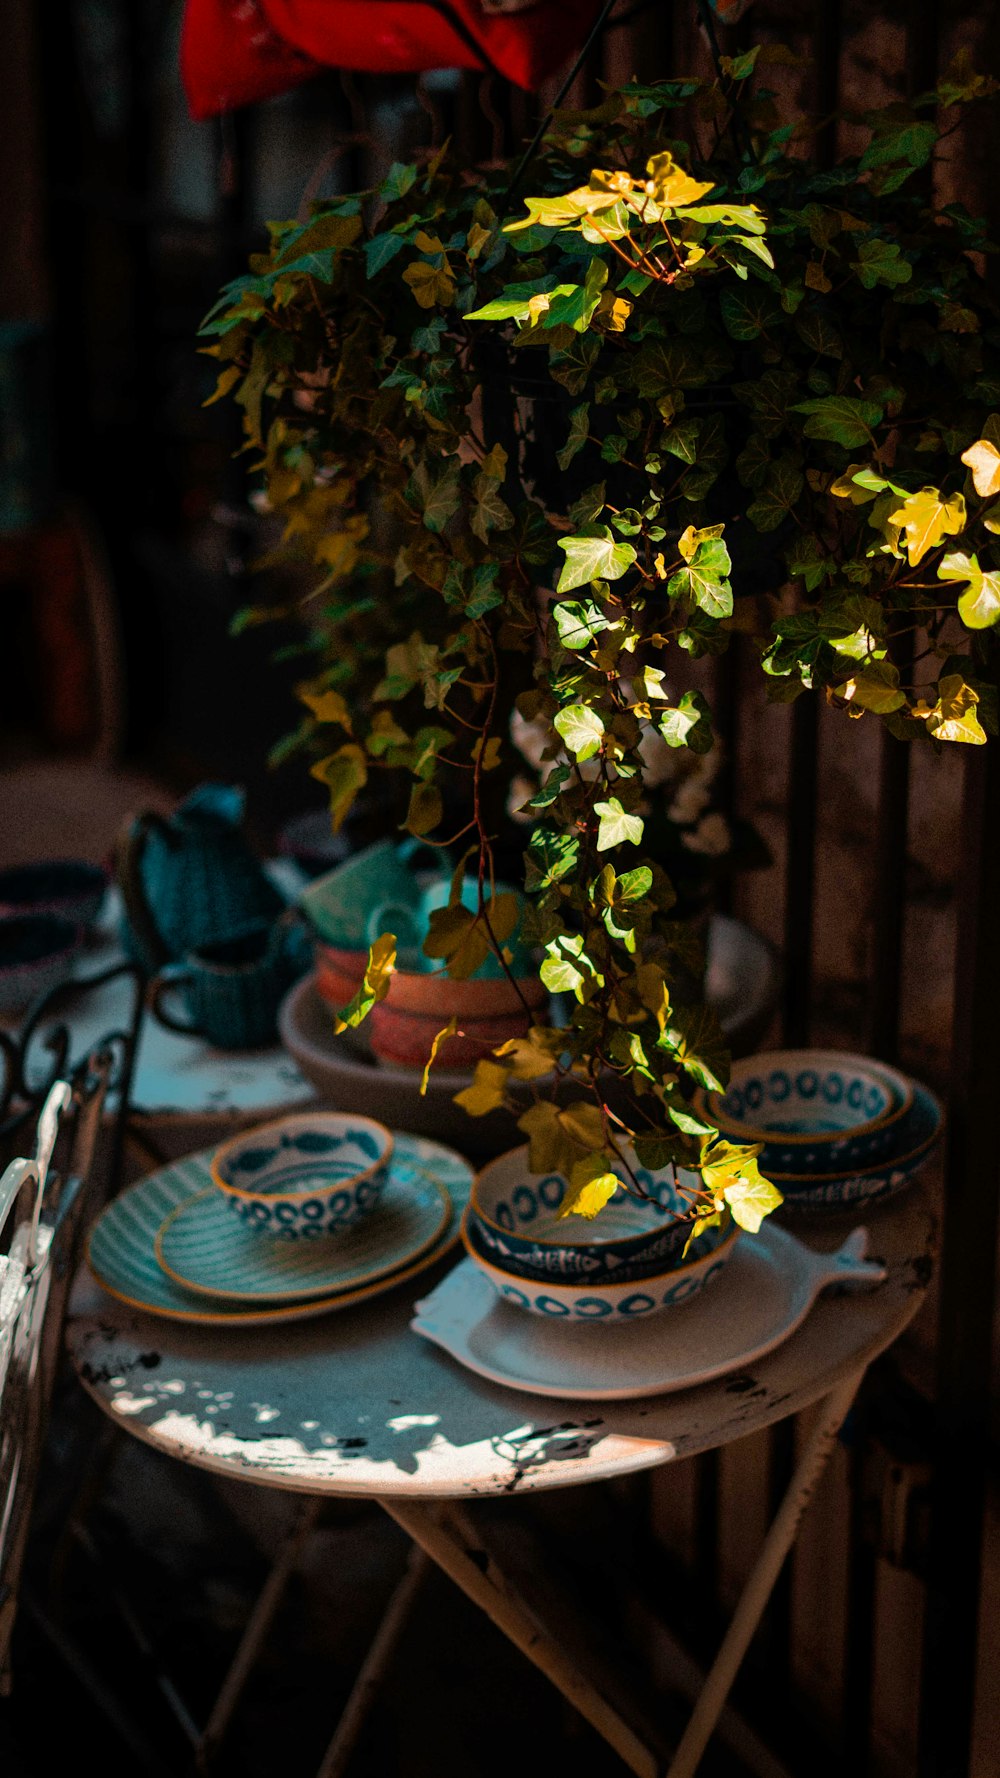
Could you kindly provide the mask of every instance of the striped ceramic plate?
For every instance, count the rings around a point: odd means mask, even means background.
[[[231,1204],[215,1186],[184,1201],[164,1220],[153,1241],[156,1258],[167,1275],[194,1293],[248,1303],[289,1301],[361,1287],[412,1262],[436,1241],[451,1216],[451,1201],[444,1187],[430,1175],[404,1168],[391,1171],[375,1213],[333,1240],[281,1240],[260,1232],[235,1215]]]
[[[165,1273],[154,1252],[157,1234],[173,1212],[210,1188],[209,1151],[199,1153],[152,1173],[108,1205],[89,1232],[88,1253],[89,1266],[100,1284],[117,1298],[138,1309],[179,1321],[231,1326],[261,1325],[307,1318],[357,1303],[391,1288],[420,1272],[456,1244],[462,1214],[470,1194],[472,1172],[460,1155],[427,1138],[396,1135],[391,1178],[414,1191],[432,1185],[440,1203],[442,1196],[450,1200],[450,1215],[430,1245],[401,1259],[393,1271],[308,1298],[271,1304],[198,1295]]]

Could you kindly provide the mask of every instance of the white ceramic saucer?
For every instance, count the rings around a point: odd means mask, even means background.
[[[834,1253],[817,1254],[782,1228],[767,1223],[758,1236],[740,1241],[728,1266],[712,1288],[661,1317],[628,1324],[548,1322],[498,1300],[487,1278],[468,1257],[459,1263],[425,1301],[417,1302],[412,1330],[444,1349],[462,1365],[493,1382],[533,1394],[560,1399],[627,1399],[676,1391],[710,1381],[757,1360],[792,1335],[824,1286],[835,1282],[872,1286],[885,1281],[885,1267],[864,1258],[868,1231],[857,1227]]]
[[[154,1252],[155,1236],[169,1214],[186,1200],[207,1190],[209,1149],[157,1170],[110,1202],[89,1232],[87,1255],[91,1271],[107,1292],[137,1309],[177,1321],[218,1326],[265,1326],[304,1319],[347,1307],[385,1292],[419,1273],[454,1246],[471,1187],[472,1171],[460,1155],[429,1139],[396,1134],[393,1170],[425,1173],[448,1193],[453,1211],[440,1236],[417,1259],[376,1280],[353,1288],[296,1301],[269,1305],[213,1299],[191,1293],[163,1271]]]
[[[374,1213],[334,1240],[280,1241],[259,1232],[235,1215],[224,1195],[213,1186],[181,1203],[163,1222],[154,1239],[155,1256],[168,1276],[192,1292],[249,1304],[288,1301],[351,1289],[372,1282],[411,1263],[436,1241],[451,1217],[452,1205],[445,1187],[431,1175],[404,1164],[392,1170]]]

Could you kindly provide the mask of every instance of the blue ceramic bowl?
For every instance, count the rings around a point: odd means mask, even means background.
[[[108,882],[107,874],[101,867],[83,860],[60,859],[13,867],[0,871],[0,914],[57,914],[86,930],[97,920]]]
[[[77,924],[61,916],[47,913],[0,915],[0,1014],[7,1015],[19,1012],[70,975],[73,959],[82,942],[82,932]]]
[[[508,1272],[531,1280],[594,1284],[631,1279],[680,1264],[690,1231],[686,1200],[675,1188],[670,1172],[652,1172],[637,1165],[629,1152],[636,1179],[650,1197],[643,1201],[621,1188],[592,1222],[580,1217],[559,1218],[558,1211],[567,1190],[567,1180],[560,1173],[534,1174],[530,1171],[528,1145],[507,1152],[481,1169],[473,1183],[468,1226],[482,1253]],[[721,1241],[724,1231],[712,1230],[701,1238],[710,1248]],[[680,1181],[700,1190],[698,1178],[679,1169]],[[623,1180],[628,1177],[623,1168],[614,1169]]]
[[[837,1051],[802,1050],[766,1053],[735,1062],[726,1094],[700,1092],[694,1097],[697,1108],[732,1142],[764,1145],[758,1164],[768,1178],[781,1174],[838,1174],[872,1165],[889,1153],[912,1104],[912,1088],[906,1076],[878,1061]]]
[[[315,1239],[343,1234],[374,1211],[388,1177],[394,1142],[388,1129],[371,1119],[351,1114],[315,1112],[287,1116],[244,1133],[219,1147],[211,1161],[211,1176],[236,1213],[256,1232],[282,1240]]]
[[[943,1123],[943,1108],[933,1093],[919,1082],[912,1082],[913,1102],[909,1111],[896,1127],[897,1133],[890,1153],[879,1162],[866,1168],[830,1175],[774,1173],[770,1176],[783,1194],[786,1209],[837,1209],[892,1197],[909,1183],[928,1159],[941,1134]]]
[[[732,1224],[712,1249],[702,1251],[702,1237],[683,1263],[655,1268],[639,1278],[619,1276],[613,1279],[568,1281],[550,1278],[541,1282],[521,1275],[498,1263],[495,1255],[484,1248],[468,1209],[461,1229],[466,1252],[487,1278],[501,1300],[546,1318],[608,1325],[649,1316],[692,1300],[725,1269],[741,1231]]]

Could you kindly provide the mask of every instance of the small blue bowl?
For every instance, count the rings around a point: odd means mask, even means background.
[[[97,919],[108,884],[107,873],[99,866],[83,860],[58,859],[11,867],[0,872],[0,914],[47,914],[58,915],[85,929],[90,928]]]
[[[313,1240],[343,1234],[373,1212],[388,1179],[394,1140],[389,1130],[374,1120],[359,1115],[315,1112],[288,1116],[250,1130],[220,1146],[209,1165],[214,1183],[224,1193],[236,1214],[258,1233],[282,1240]]]
[[[944,1119],[943,1108],[934,1094],[919,1082],[913,1081],[913,1105],[897,1127],[897,1134],[889,1154],[876,1164],[837,1175],[773,1173],[770,1177],[783,1194],[785,1210],[835,1210],[890,1198],[909,1184],[929,1158],[941,1135]]]
[[[625,1152],[639,1184],[650,1197],[640,1200],[621,1187],[593,1221],[557,1215],[569,1185],[561,1173],[534,1174],[530,1170],[528,1145],[510,1151],[482,1168],[474,1180],[468,1216],[468,1229],[482,1254],[504,1270],[537,1282],[556,1281],[566,1284],[620,1282],[680,1265],[691,1230],[687,1199],[676,1189],[669,1171],[654,1172],[639,1166],[630,1150]],[[680,1182],[696,1192],[702,1188],[697,1176],[678,1169]],[[706,1252],[723,1237],[726,1230],[713,1229],[700,1239],[709,1245],[698,1252]],[[613,1169],[623,1181],[629,1177],[622,1166]]]
[[[723,1271],[742,1232],[732,1223],[712,1245],[706,1245],[706,1237],[699,1238],[683,1262],[655,1265],[634,1278],[629,1267],[610,1279],[527,1278],[480,1244],[481,1238],[467,1211],[462,1226],[462,1238],[468,1255],[483,1273],[502,1301],[546,1318],[608,1325],[659,1313],[692,1300]]]
[[[890,1152],[912,1104],[912,1087],[906,1076],[882,1063],[865,1057],[834,1051],[804,1050],[766,1053],[735,1062],[726,1094],[697,1092],[695,1107],[732,1142],[763,1145],[759,1167],[769,1179],[778,1174],[838,1174],[872,1165]]]

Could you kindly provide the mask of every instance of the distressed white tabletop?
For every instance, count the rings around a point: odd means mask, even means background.
[[[727,1443],[811,1404],[889,1345],[917,1310],[934,1270],[935,1221],[926,1192],[919,1187],[864,1217],[796,1218],[795,1232],[817,1247],[835,1247],[860,1219],[870,1228],[870,1254],[888,1265],[887,1282],[871,1293],[825,1295],[790,1341],[742,1373],[675,1395],[612,1404],[545,1401],[482,1381],[408,1328],[414,1300],[429,1291],[453,1259],[373,1303],[285,1330],[249,1328],[227,1332],[183,1327],[134,1313],[105,1295],[88,1276],[78,1281],[67,1336],[80,1378],[101,1407],[124,1429],[179,1460],[261,1484],[319,1494],[425,1498],[485,1495],[587,1482],[664,1463]]]

